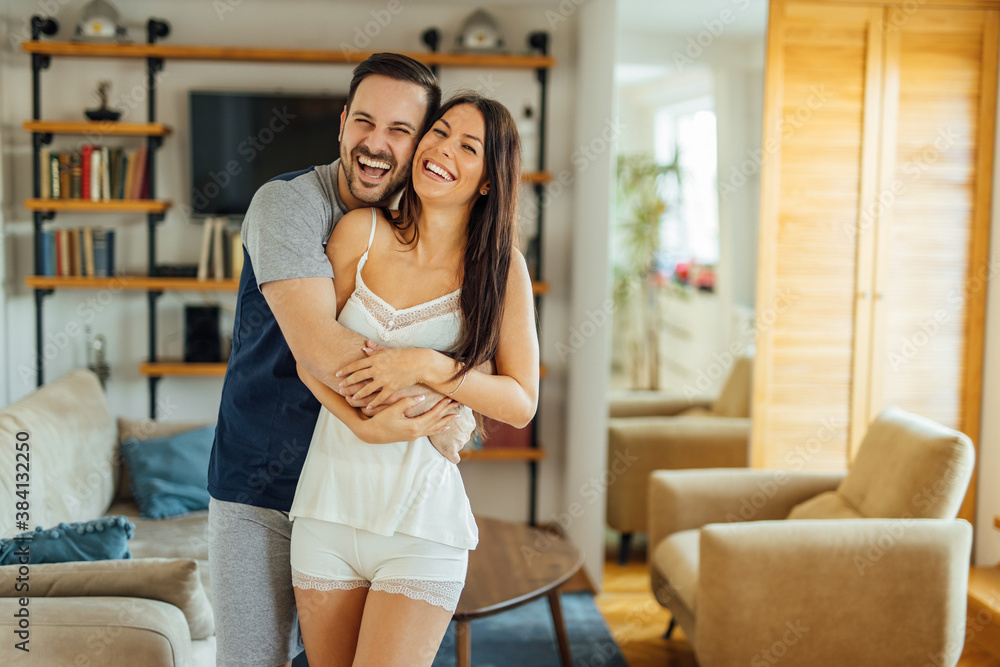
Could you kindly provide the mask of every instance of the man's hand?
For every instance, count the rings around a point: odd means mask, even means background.
[[[429,436],[430,443],[446,458],[456,464],[460,462],[460,452],[469,441],[476,427],[476,421],[471,409],[454,402],[458,416],[447,431]]]

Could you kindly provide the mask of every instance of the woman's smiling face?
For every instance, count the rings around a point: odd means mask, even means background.
[[[451,203],[460,204],[470,203],[480,195],[480,191],[486,183],[485,158],[485,123],[482,113],[471,104],[460,104],[450,109],[434,123],[418,144],[412,165],[414,190],[422,201],[443,200]]]

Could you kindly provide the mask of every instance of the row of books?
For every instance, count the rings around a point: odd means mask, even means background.
[[[94,201],[117,199],[147,199],[149,191],[147,161],[148,149],[144,146],[134,150],[126,150],[120,147],[105,147],[87,144],[76,150],[56,152],[44,147],[40,152],[40,197],[47,199],[80,199]]]
[[[205,280],[211,278],[218,280],[229,278],[239,278],[242,270],[243,260],[243,250],[240,229],[231,230],[226,228],[228,220],[222,217],[214,218],[210,217],[205,219],[198,266],[196,275],[199,280]]]
[[[91,227],[80,228],[56,229],[45,230],[42,235],[42,275],[51,276],[81,276],[104,277],[115,275],[114,248],[115,230]]]

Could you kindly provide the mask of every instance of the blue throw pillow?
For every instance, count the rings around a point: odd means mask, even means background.
[[[207,474],[211,449],[214,440],[215,424],[168,436],[141,441],[132,436],[122,444],[122,453],[130,475],[132,493],[144,518],[162,519],[208,508]]]
[[[0,565],[20,564],[26,550],[28,555],[27,564],[35,564],[132,558],[127,541],[134,536],[134,526],[125,516],[110,516],[86,522],[61,523],[54,528],[44,529],[40,526],[34,531],[25,532],[12,539],[0,539]]]

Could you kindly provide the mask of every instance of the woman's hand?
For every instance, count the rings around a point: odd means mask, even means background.
[[[405,417],[405,411],[424,400],[423,395],[403,399],[379,412],[374,416],[364,421],[358,428],[356,435],[369,444],[381,444],[412,441],[425,436],[429,437],[447,431],[458,415],[454,409],[456,403],[450,399],[442,399],[436,406],[417,417]]]
[[[447,360],[445,356],[432,350],[421,348],[385,348],[368,339],[365,349],[366,357],[344,367],[335,375],[342,378],[340,385],[341,389],[363,382],[362,388],[347,399],[353,403],[359,400],[371,397],[367,407],[375,408],[386,401],[396,392],[414,385],[424,383],[425,378],[434,374],[436,357]]]

